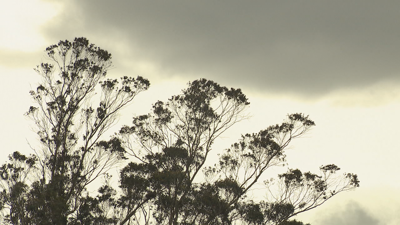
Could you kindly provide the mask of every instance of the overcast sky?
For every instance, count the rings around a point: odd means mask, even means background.
[[[391,225],[400,224],[397,213],[400,209],[400,188],[398,160],[400,156],[399,132],[400,114],[400,1],[353,0],[249,1],[192,1],[72,0],[68,1],[46,0],[0,0],[0,49],[1,101],[3,108],[0,113],[2,124],[0,130],[3,143],[1,154],[4,156],[16,150],[29,151],[27,143],[32,135],[27,119],[22,116],[31,103],[28,92],[40,80],[32,68],[45,59],[44,48],[65,39],[71,40],[75,37],[86,37],[93,43],[113,53],[114,66],[108,74],[113,77],[142,75],[151,81],[152,87],[125,111],[119,122],[127,125],[134,113],[146,113],[152,103],[158,99],[165,100],[169,94],[178,93],[188,81],[203,77],[213,80],[225,86],[241,88],[249,98],[251,119],[239,124],[224,136],[219,145],[228,147],[231,140],[235,141],[242,132],[256,132],[272,124],[280,123],[288,113],[301,112],[309,115],[318,124],[306,137],[294,142],[287,155],[292,167],[316,172],[321,164],[335,163],[345,171],[360,174],[361,189],[341,195],[325,205],[298,218],[313,225],[349,224],[380,225]]]

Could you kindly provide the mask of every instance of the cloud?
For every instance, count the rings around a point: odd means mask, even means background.
[[[376,218],[359,205],[358,203],[354,202],[349,202],[345,207],[337,209],[337,210],[329,213],[324,216],[311,224],[320,225],[362,225],[378,225],[383,224]]]
[[[350,1],[255,1],[251,2],[237,1],[140,1],[122,0],[118,1],[96,0],[76,1],[65,6],[63,13],[44,29],[44,34],[53,39],[64,39],[73,35],[85,36],[94,41],[98,38],[111,45],[123,43],[128,61],[140,61],[151,62],[161,71],[160,78],[167,79],[175,75],[184,76],[186,80],[202,77],[210,78],[228,85],[247,87],[257,91],[303,95],[310,97],[317,97],[342,88],[362,88],[381,81],[392,80],[399,83],[400,65],[397,60],[400,56],[398,13],[400,2],[392,1],[382,3],[374,0]]]
[[[42,61],[39,60],[43,60],[47,56],[42,52],[30,52],[5,50],[1,50],[0,53],[0,67],[9,68],[28,68],[32,69]]]
[[[45,42],[39,33],[37,33],[37,29],[44,23],[52,18],[58,11],[57,5],[50,2],[44,2],[40,0],[21,0],[19,1],[9,1],[5,2],[0,9],[0,29],[2,33],[0,36],[0,51],[8,51],[13,50],[27,52],[37,51],[38,46],[42,46]]]

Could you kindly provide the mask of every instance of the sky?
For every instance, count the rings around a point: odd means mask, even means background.
[[[93,43],[112,53],[114,66],[109,72],[109,77],[132,76],[139,75],[149,79],[152,84],[150,90],[140,94],[133,104],[123,111],[118,124],[129,124],[133,115],[146,113],[156,100],[165,100],[173,94],[177,94],[190,81],[200,78],[207,78],[229,87],[241,88],[251,102],[249,110],[250,118],[238,124],[222,136],[217,144],[216,152],[227,147],[239,138],[240,134],[256,132],[271,125],[282,122],[287,114],[299,112],[309,115],[318,125],[302,138],[294,141],[287,151],[289,167],[317,173],[320,165],[334,163],[344,171],[358,174],[362,185],[357,190],[340,194],[324,205],[297,218],[302,221],[317,225],[343,224],[386,225],[400,224],[398,213],[400,209],[400,185],[398,160],[400,156],[400,145],[398,137],[400,121],[400,28],[400,1],[351,0],[285,1],[256,0],[252,1],[222,0],[187,1],[91,0],[80,1],[42,0],[0,0],[0,85],[2,110],[0,110],[2,147],[0,157],[5,160],[7,155],[15,151],[30,152],[29,144],[34,137],[28,118],[23,115],[32,103],[28,91],[35,88],[40,80],[33,68],[46,59],[44,48],[61,40],[72,40],[76,37],[86,37]]]

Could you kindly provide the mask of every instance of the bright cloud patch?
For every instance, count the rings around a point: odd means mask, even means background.
[[[45,2],[38,0],[17,0],[15,1],[8,1],[0,7],[0,28],[2,35],[0,35],[0,49],[7,50],[34,51],[40,48],[47,44],[39,32],[40,26],[47,22],[59,12],[59,5],[53,3]]]

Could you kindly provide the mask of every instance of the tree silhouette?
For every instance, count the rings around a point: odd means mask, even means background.
[[[257,133],[243,135],[241,139],[220,155],[219,162],[213,166],[206,167],[205,164],[216,138],[233,125],[247,117],[243,114],[249,102],[240,89],[226,88],[210,80],[200,79],[193,81],[180,95],[172,96],[166,103],[159,101],[154,104],[150,114],[133,117],[133,126],[125,126],[120,130],[119,137],[128,154],[134,159],[121,172],[121,182],[122,194],[120,200],[125,221],[140,224],[153,222],[161,224],[279,224],[298,214],[317,207],[336,194],[358,187],[359,183],[356,175],[347,173],[343,176],[334,173],[340,169],[334,165],[321,166],[322,174],[303,173],[298,169],[279,175],[277,181],[267,180],[265,189],[273,200],[255,202],[246,196],[269,168],[284,164],[286,155],[285,150],[292,140],[302,135],[316,124],[302,113],[291,114],[283,124],[271,126]],[[152,201],[146,197],[146,193],[152,193]],[[140,204],[141,210],[136,210]]]
[[[111,54],[97,47],[84,38],[76,38],[73,42],[63,41],[46,49],[50,62],[42,64],[35,69],[42,76],[42,83],[30,93],[36,105],[29,108],[27,115],[34,121],[40,144],[31,155],[26,156],[18,152],[11,154],[8,161],[0,167],[0,208],[3,224],[166,224],[170,225],[207,224],[270,224],[279,225],[304,223],[290,219],[294,216],[319,206],[335,195],[359,186],[357,175],[349,173],[339,174],[339,167],[333,164],[321,166],[319,174],[291,169],[273,179],[266,179],[265,172],[272,167],[285,165],[286,151],[291,141],[303,135],[316,124],[303,113],[290,114],[283,123],[267,127],[257,133],[245,134],[229,148],[220,152],[217,162],[211,166],[207,164],[216,139],[233,125],[247,118],[245,111],[250,103],[240,89],[224,87],[211,80],[201,79],[190,82],[181,94],[173,96],[165,102],[157,101],[149,114],[134,116],[132,125],[122,127],[119,132],[107,140],[102,139],[105,133],[113,124],[120,110],[135,98],[137,94],[149,88],[149,81],[141,77],[134,78],[124,77],[118,80],[105,79],[107,70],[111,65]],[[122,159],[127,162],[120,172],[118,187],[112,185],[107,171]],[[249,197],[256,185],[264,183],[266,199],[258,200]],[[87,186],[100,177],[105,177],[104,182],[95,193]]]
[[[42,64],[35,69],[42,78],[42,82],[36,89],[30,92],[36,105],[29,108],[27,115],[34,121],[39,138],[41,147],[35,150],[35,154],[28,157],[16,152],[10,156],[10,162],[1,167],[2,189],[1,202],[8,207],[10,213],[5,213],[3,219],[13,224],[72,224],[84,221],[86,213],[98,210],[91,207],[93,199],[89,197],[86,187],[116,163],[118,159],[123,158],[123,150],[118,139],[112,139],[108,141],[99,140],[113,123],[120,109],[133,100],[136,95],[149,87],[149,81],[141,77],[134,78],[124,77],[119,80],[104,80],[108,69],[111,65],[111,54],[104,50],[92,44],[85,38],[76,38],[73,42],[67,41],[62,41],[45,49],[50,62]],[[96,108],[92,103],[96,90],[102,92]]]

